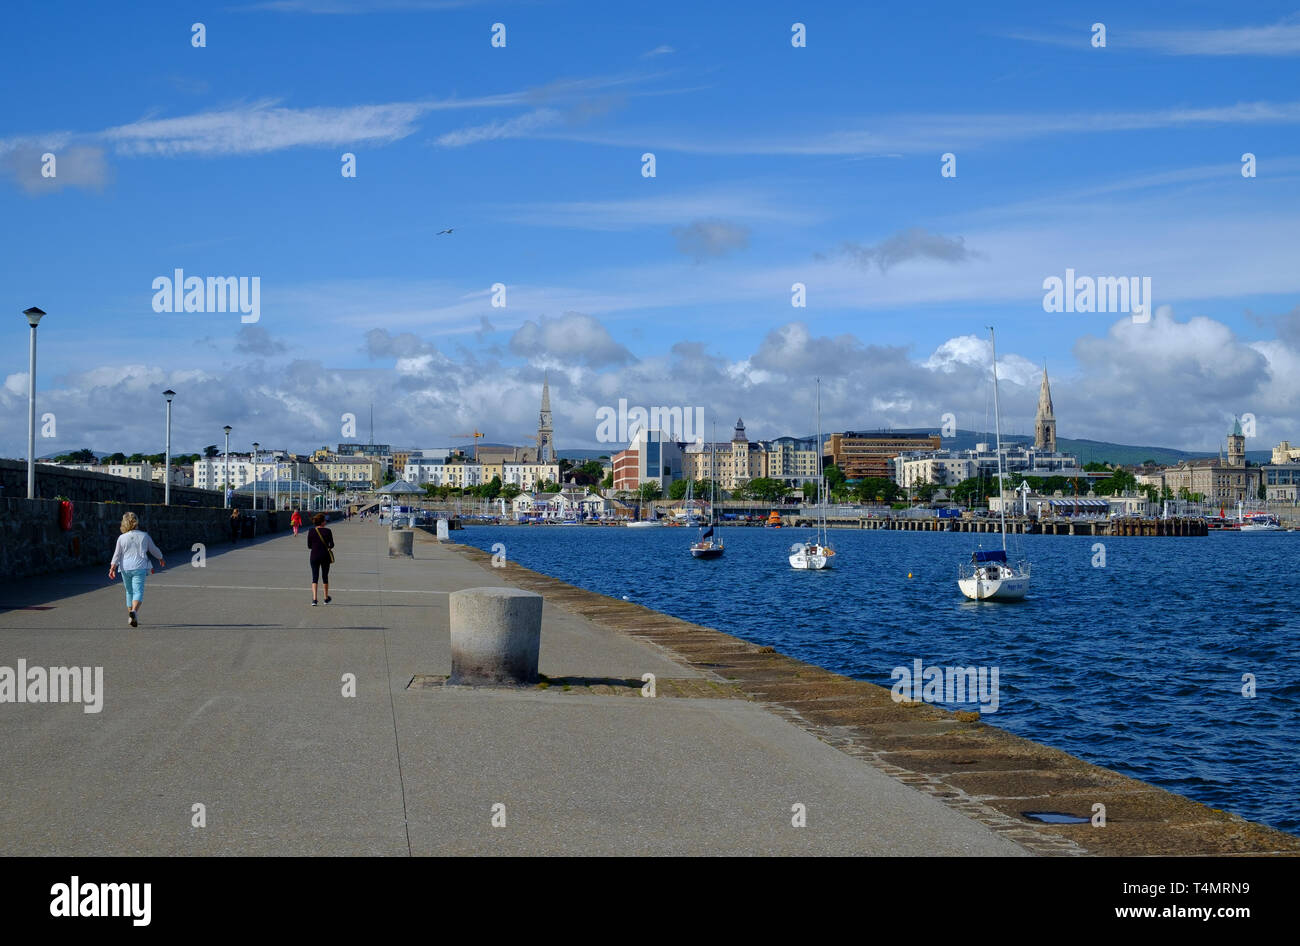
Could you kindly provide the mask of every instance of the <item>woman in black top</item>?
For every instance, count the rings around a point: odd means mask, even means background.
[[[312,578],[311,584],[312,596],[312,606],[317,606],[317,583],[319,578],[323,585],[324,601],[327,605],[331,600],[329,593],[329,571],[333,556],[334,541],[331,530],[324,527],[325,517],[321,512],[312,517],[313,526],[307,537]]]

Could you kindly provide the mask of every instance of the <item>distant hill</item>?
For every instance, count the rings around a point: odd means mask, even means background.
[[[1097,462],[1124,465],[1135,465],[1149,459],[1163,465],[1171,465],[1187,459],[1215,455],[1207,452],[1194,452],[1171,448],[1121,444],[1085,439],[1058,438],[1058,450],[1078,456],[1082,464]],[[995,439],[995,433],[958,429],[954,437],[942,439],[943,448],[962,450],[973,449],[977,443],[992,443]],[[1268,463],[1272,455],[1270,450],[1256,450],[1246,452],[1246,459],[1256,463]],[[1033,443],[1033,436],[1019,434],[1004,434],[1003,443]],[[939,432],[934,428],[899,428],[890,432],[905,434],[934,434]],[[808,439],[816,439],[814,434]]]

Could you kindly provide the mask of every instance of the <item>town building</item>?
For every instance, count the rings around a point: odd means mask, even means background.
[[[1262,467],[1248,467],[1245,457],[1245,438],[1238,419],[1234,419],[1233,429],[1227,438],[1226,459],[1222,451],[1219,456],[1186,460],[1155,475],[1147,474],[1138,480],[1168,490],[1175,498],[1200,497],[1205,502],[1227,506],[1242,502],[1256,502],[1262,477]]]
[[[978,443],[973,450],[945,450],[909,452],[894,458],[894,480],[899,486],[912,487],[927,484],[950,486],[978,476],[996,476],[998,465],[997,451],[992,444]],[[1002,445],[1002,467],[1004,472],[1039,477],[1063,476],[1067,478],[1094,478],[1080,468],[1077,457],[1019,443]],[[1054,435],[1047,442],[1056,443]]]
[[[779,480],[789,486],[800,487],[807,481],[816,480],[822,469],[823,455],[817,444],[816,438],[801,439],[785,436],[761,444],[763,462],[762,477]]]
[[[363,456],[337,456],[331,459],[314,460],[312,465],[318,470],[321,478],[336,486],[340,486],[346,489],[358,489],[367,490],[383,484],[384,466],[379,460]]]
[[[1275,465],[1281,465],[1300,461],[1300,447],[1292,447],[1289,441],[1281,441],[1278,445],[1273,448],[1272,454],[1271,463]]]
[[[767,466],[765,445],[760,442],[750,442],[742,419],[737,419],[731,440],[727,442],[711,443],[699,441],[692,444],[679,445],[683,452],[683,476],[695,479],[715,478],[721,490],[734,491],[752,479],[764,476]]]
[[[1266,501],[1274,503],[1285,503],[1296,504],[1300,499],[1300,462],[1293,461],[1282,463],[1273,462],[1260,468]]]
[[[830,434],[824,448],[824,454],[829,457],[831,463],[839,468],[849,480],[868,478],[891,479],[894,475],[894,458],[905,453],[917,453],[942,449],[940,435],[925,435],[894,433],[885,431],[871,432],[847,432]]]
[[[613,461],[615,490],[635,490],[641,485],[652,480],[658,481],[665,494],[672,480],[681,479],[685,474],[683,444],[668,438],[664,430],[639,429],[628,449],[615,454]]]

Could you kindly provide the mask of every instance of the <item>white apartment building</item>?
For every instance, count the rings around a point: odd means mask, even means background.
[[[545,482],[559,483],[560,473],[558,463],[528,463],[502,462],[502,486],[512,484],[518,486],[523,492],[532,492]]]
[[[894,480],[899,486],[910,487],[931,483],[942,486],[950,486],[985,472],[995,476],[998,464],[997,452],[990,443],[978,443],[974,450],[907,451],[893,458]],[[1004,472],[1015,472],[1028,476],[1048,477],[1052,476],[1081,477],[1085,475],[1075,456],[1034,448],[1023,443],[1002,446],[1002,464]]]

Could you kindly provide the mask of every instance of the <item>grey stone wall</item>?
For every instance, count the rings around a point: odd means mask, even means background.
[[[105,502],[110,500],[123,503],[163,504],[165,485],[87,471],[67,470],[56,465],[36,463],[35,494],[37,498],[50,499],[61,495],[75,502]],[[26,498],[27,465],[25,460],[0,460],[0,496]],[[173,505],[223,506],[222,492],[172,485],[171,500]],[[251,509],[251,497],[235,496],[236,505]]]
[[[109,564],[120,530],[121,516],[128,510],[135,512],[143,528],[170,560],[169,567],[191,562],[193,545],[200,542],[209,550],[229,546],[229,511],[221,508],[132,503],[73,503],[72,528],[64,532],[59,526],[59,500],[2,498],[0,502],[0,582],[77,567]],[[289,514],[260,510],[242,512],[241,516],[255,516],[257,537],[289,528]],[[325,513],[332,520],[340,513]]]
[[[75,567],[109,563],[119,534],[122,515],[130,509],[139,517],[141,526],[164,553],[175,558],[169,566],[190,561],[194,542],[214,547],[229,543],[229,511],[221,508],[153,505],[134,503],[73,503],[73,527],[66,532],[59,527],[59,501],[5,498],[0,501],[0,581],[48,573]],[[277,525],[287,526],[287,516],[257,511],[257,534],[262,535]],[[254,515],[250,510],[242,515]]]

